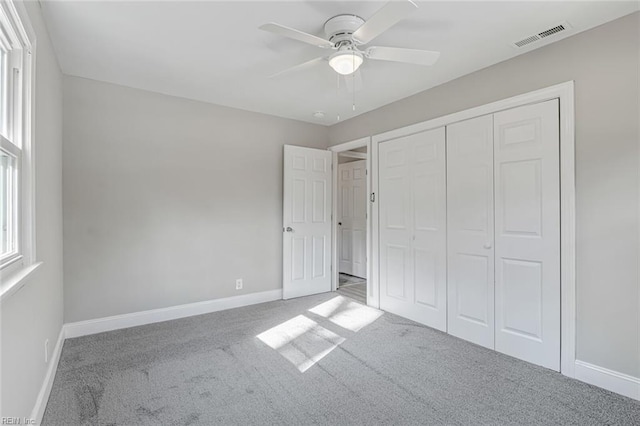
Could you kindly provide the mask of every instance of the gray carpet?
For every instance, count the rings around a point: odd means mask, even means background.
[[[213,424],[282,425],[324,424],[329,425],[499,424],[640,425],[640,403],[458,339],[400,317],[368,308],[332,292],[288,301],[278,301],[216,313],[66,340],[42,424],[49,425],[208,425]]]

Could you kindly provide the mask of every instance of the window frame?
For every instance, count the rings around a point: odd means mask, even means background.
[[[21,223],[21,174],[22,150],[18,149],[15,145],[8,141],[4,136],[0,135],[0,151],[13,158],[13,166],[10,171],[15,184],[9,187],[9,221],[8,231],[13,249],[4,255],[0,254],[0,268],[4,269],[15,262],[19,262],[22,257],[21,231],[20,233]]]
[[[8,114],[0,116],[0,149],[15,158],[15,180],[14,191],[15,199],[12,208],[13,218],[14,250],[0,257],[0,273],[3,277],[2,292],[5,293],[5,276],[18,275],[20,271],[33,266],[35,262],[35,218],[34,211],[35,205],[33,149],[32,145],[34,105],[34,92],[35,78],[34,71],[35,34],[29,20],[25,7],[22,3],[11,0],[3,0],[0,4],[0,48],[6,53],[0,65],[5,67],[5,78],[0,79],[0,109],[4,109]]]

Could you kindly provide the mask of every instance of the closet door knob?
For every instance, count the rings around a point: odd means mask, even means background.
[[[491,249],[492,246],[491,243],[488,242],[486,243],[482,246],[486,249]]]

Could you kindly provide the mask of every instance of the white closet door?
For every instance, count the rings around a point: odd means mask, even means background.
[[[382,143],[379,147],[379,199],[380,235],[380,302],[381,308],[440,330],[446,330],[446,194],[445,129],[441,128]]]
[[[559,165],[559,108],[557,99],[542,103],[508,110],[494,115],[495,198],[496,206],[495,218],[496,234],[495,248],[496,266],[496,350],[521,359],[559,371],[560,364],[560,248]]]
[[[493,167],[493,115],[488,115],[447,126],[447,198],[448,230],[448,332],[453,335],[489,348],[494,349],[494,252],[493,248],[494,230]]]
[[[339,215],[338,220],[340,267],[339,271],[366,279],[366,208],[367,204],[366,183],[366,161],[361,160],[348,163],[340,164],[338,169],[339,185],[338,209]]]

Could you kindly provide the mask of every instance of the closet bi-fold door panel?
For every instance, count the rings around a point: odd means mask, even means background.
[[[558,100],[552,100],[494,114],[495,202],[495,265],[496,317],[495,346],[496,350],[521,359],[559,371],[560,363],[560,270],[559,109]]]
[[[446,178],[445,133],[444,127],[381,143],[379,149],[380,274],[380,308],[441,330],[446,330]]]
[[[494,252],[493,247],[494,231],[493,162],[493,115],[487,115],[447,126],[447,199],[448,233],[448,332],[453,335],[489,348],[494,349]]]

